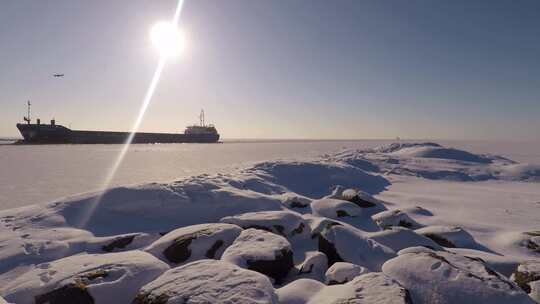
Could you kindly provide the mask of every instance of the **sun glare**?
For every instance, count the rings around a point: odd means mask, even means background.
[[[185,47],[185,37],[182,31],[176,26],[170,22],[162,21],[152,26],[150,33],[150,38],[153,45],[155,47],[162,57],[168,58],[172,58],[176,57],[181,54]]]

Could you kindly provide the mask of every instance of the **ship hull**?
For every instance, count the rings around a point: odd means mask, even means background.
[[[129,132],[90,131],[81,131],[69,129],[60,125],[17,124],[17,127],[24,139],[21,143],[32,144],[121,144],[126,142],[130,136]],[[199,134],[153,133],[139,132],[134,134],[131,143],[137,144],[158,143],[216,143],[219,139],[219,134]]]

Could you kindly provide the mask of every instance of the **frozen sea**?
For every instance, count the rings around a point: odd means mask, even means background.
[[[261,161],[313,157],[350,148],[370,148],[393,142],[389,140],[322,141],[312,140],[307,141],[289,140],[226,140],[220,144],[174,144],[132,145],[109,186],[113,186],[176,180],[178,178],[206,173],[223,173]],[[100,189],[123,145],[60,145],[20,146],[0,144],[0,210],[53,201],[66,196],[95,191]],[[476,153],[488,153],[500,155],[521,162],[540,164],[540,142],[450,141],[434,141],[438,143]]]

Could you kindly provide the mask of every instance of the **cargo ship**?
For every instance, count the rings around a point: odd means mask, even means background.
[[[36,119],[36,123],[32,123],[30,116],[30,102],[28,102],[28,116],[24,116],[25,123],[19,123],[16,125],[23,138],[18,144],[122,144],[127,142],[131,134],[130,132],[98,131],[73,130],[64,126],[56,124],[56,120],[52,119],[49,124],[42,124],[40,119]],[[156,133],[138,132],[134,133],[132,138],[131,143],[136,144],[161,143],[218,143],[220,135],[214,125],[205,123],[204,111],[201,111],[199,124],[191,125],[186,128],[184,133]]]

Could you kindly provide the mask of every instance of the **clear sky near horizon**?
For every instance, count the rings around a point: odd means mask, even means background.
[[[186,125],[196,122],[200,109],[204,107],[209,121],[215,123],[224,138],[395,138],[540,140],[540,1],[466,0],[444,1],[413,0],[409,1],[351,0],[322,1],[186,0],[179,23],[187,37],[186,50],[180,58],[168,62],[140,130],[167,132],[182,131]],[[171,20],[177,0],[76,1],[72,0],[38,1],[0,1],[0,136],[18,136],[15,126],[26,112],[26,99],[33,102],[33,118],[40,117],[44,122],[54,117],[59,123],[76,129],[129,130],[136,116],[159,58],[150,43],[149,30],[157,21]],[[65,73],[64,78],[52,78],[53,73]]]

